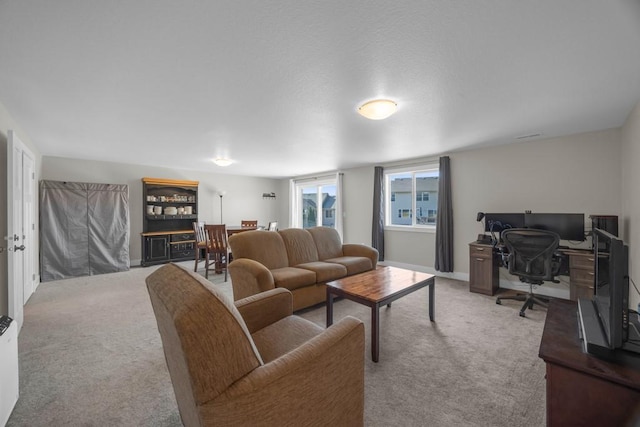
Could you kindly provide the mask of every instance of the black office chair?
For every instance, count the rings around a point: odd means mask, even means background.
[[[535,303],[546,308],[549,301],[533,294],[533,285],[538,285],[546,281],[553,281],[559,270],[560,266],[559,260],[555,253],[559,245],[559,234],[546,230],[513,228],[504,230],[501,234],[501,239],[507,250],[506,261],[509,273],[519,276],[521,282],[529,283],[529,292],[525,294],[519,294],[514,296],[498,297],[495,304],[501,304],[502,300],[510,299],[524,302],[519,314],[524,318],[526,308],[532,309]]]

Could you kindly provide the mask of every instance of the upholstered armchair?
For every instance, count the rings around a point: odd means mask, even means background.
[[[361,321],[348,316],[327,329],[292,314],[292,298],[289,290],[278,288],[233,302],[202,277],[174,264],[167,264],[148,276],[146,280],[181,418],[185,426],[223,425],[228,426],[302,426],[352,426],[363,425],[364,397],[364,327]]]

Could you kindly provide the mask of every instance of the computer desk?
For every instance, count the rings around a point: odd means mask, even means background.
[[[469,254],[470,258],[469,275],[470,291],[494,296],[499,286],[499,268],[501,264],[501,257],[498,249],[491,244],[476,241],[469,243]],[[593,297],[595,278],[593,251],[587,250],[562,248],[557,251],[568,258],[568,267],[570,291],[570,300],[575,301],[581,297],[589,298]]]

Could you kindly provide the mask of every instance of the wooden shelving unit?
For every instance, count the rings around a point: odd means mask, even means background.
[[[145,266],[175,261],[194,259],[195,253],[195,240],[192,223],[198,221],[197,206],[199,181],[174,180],[154,178],[142,178],[143,186],[143,230],[141,234],[142,242],[142,259],[141,264]]]

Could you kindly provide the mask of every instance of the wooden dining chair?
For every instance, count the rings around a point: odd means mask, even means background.
[[[227,242],[227,234],[226,225],[222,224],[208,224],[204,226],[207,239],[207,256],[205,264],[205,277],[208,278],[208,274],[211,269],[214,269],[216,273],[220,273],[224,270],[226,283],[228,276],[228,271],[227,267],[229,260],[229,248]]]
[[[258,222],[257,220],[241,220],[241,227],[244,228],[257,228]]]
[[[198,267],[198,263],[202,261],[206,261],[207,240],[206,233],[204,228],[205,224],[204,222],[193,222],[192,224],[194,232],[195,240],[195,261],[194,272],[197,272]]]

